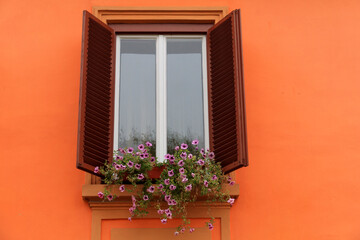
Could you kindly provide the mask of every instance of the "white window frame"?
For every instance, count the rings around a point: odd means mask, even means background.
[[[167,92],[166,94],[167,86],[166,78],[167,74],[166,63],[166,39],[202,39],[202,65],[203,99],[204,138],[205,144],[205,148],[209,149],[209,130],[208,103],[207,80],[206,46],[206,35],[116,35],[116,57],[115,80],[114,128],[114,149],[118,149],[119,110],[120,92],[120,39],[156,39],[156,117],[156,155],[159,162],[164,162],[164,156],[167,152]]]

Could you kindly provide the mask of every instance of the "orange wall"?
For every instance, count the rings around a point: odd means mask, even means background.
[[[9,240],[16,239],[90,239],[91,211],[81,197],[81,187],[84,182],[84,174],[75,168],[78,99],[80,67],[81,29],[82,10],[101,5],[126,6],[227,6],[231,9],[242,8],[243,42],[250,166],[237,172],[237,180],[241,187],[241,195],[231,211],[232,227],[232,239],[360,239],[360,93],[360,30],[360,1],[307,0],[303,1],[259,0],[189,0],[175,1],[155,0],[151,1],[141,0],[124,1],[104,0],[21,1],[3,0],[0,4],[0,147],[0,188],[2,195],[0,199],[0,239]]]

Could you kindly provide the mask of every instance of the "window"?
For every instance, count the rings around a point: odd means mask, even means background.
[[[206,39],[204,35],[147,35],[143,36],[133,35],[126,36],[118,35],[116,39],[116,51],[115,100],[114,150],[121,146],[135,146],[146,141],[150,141],[154,144],[158,158],[162,162],[164,154],[173,152],[175,146],[184,142],[190,144],[193,139],[199,139],[200,147],[208,147],[207,79],[206,74]]]
[[[118,87],[119,97],[115,90],[116,49],[115,31],[89,13],[84,10],[80,102],[78,140],[78,150],[77,167],[92,173],[95,166],[102,165],[106,159],[112,161],[112,154],[114,135],[114,120],[119,129],[115,129],[115,141],[134,141],[134,136],[132,139],[127,137],[140,131],[140,135],[155,132],[158,156],[162,156],[166,150],[166,144],[171,148],[171,135],[181,134],[176,139],[186,138],[185,127],[177,122],[179,116],[172,118],[176,111],[172,111],[174,107],[183,115],[183,110],[176,105],[182,96],[177,99],[173,96],[179,87],[177,78],[181,73],[186,78],[198,78],[208,92],[203,89],[201,109],[195,120],[203,123],[203,127],[195,127],[199,129],[203,128],[203,133],[192,131],[195,135],[203,136],[205,143],[208,130],[210,146],[223,166],[224,172],[229,172],[243,166],[247,166],[247,148],[241,49],[240,16],[239,10],[235,10],[224,18],[208,31],[206,39],[207,45],[205,50],[205,36],[169,36],[165,35],[136,37],[119,36],[117,45],[119,62],[117,74],[117,78],[121,80]],[[147,91],[140,92],[142,101],[149,99],[146,107],[138,111],[141,121],[137,120],[126,119],[126,113],[120,112],[139,100],[137,84],[146,84]],[[181,64],[187,69],[194,68],[190,74],[186,76],[187,71],[180,71],[173,67]],[[198,67],[190,66],[191,61],[195,61],[201,55],[201,62]],[[206,92],[208,96],[208,108],[209,122],[206,116]],[[137,71],[130,71],[134,66],[134,62],[141,64]],[[130,122],[135,127],[121,127],[126,121]],[[205,70],[205,52],[208,60],[207,69]],[[208,83],[204,84],[205,74],[208,73]],[[198,55],[198,57],[193,56],[185,60],[189,55]],[[143,83],[145,74],[148,80]],[[119,99],[127,94],[125,100]],[[183,60],[179,60],[180,55],[188,55],[182,56]],[[199,46],[201,41],[201,50],[195,46]],[[178,48],[182,45],[187,45],[187,47]],[[183,88],[189,84],[183,84]]]

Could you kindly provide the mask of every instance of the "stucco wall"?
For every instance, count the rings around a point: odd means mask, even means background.
[[[237,180],[241,188],[241,195],[231,211],[232,239],[360,239],[360,104],[360,67],[360,20],[359,16],[360,2],[347,0],[339,1],[319,0],[315,1],[219,0],[146,1],[142,0],[122,1],[103,0],[24,1],[2,0],[0,4],[0,150],[1,171],[0,176],[0,239],[8,240],[17,239],[90,239],[91,211],[81,197],[81,187],[84,182],[84,173],[75,168],[81,38],[81,24],[82,10],[101,5],[118,6],[228,6],[230,10],[241,7],[250,166],[237,171]]]

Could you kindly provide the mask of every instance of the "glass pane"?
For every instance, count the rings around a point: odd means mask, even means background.
[[[156,110],[155,90],[156,80],[156,39],[121,39],[120,46],[120,82],[119,127],[119,147],[137,147],[138,144],[148,141],[153,142],[152,153],[155,157],[155,148],[156,144],[155,140],[156,126],[155,112]]]
[[[192,139],[198,139],[200,143],[198,147],[204,147],[203,93],[202,78],[202,39],[167,39],[167,134],[168,152],[171,153],[174,151],[174,147],[184,142],[191,146]]]

